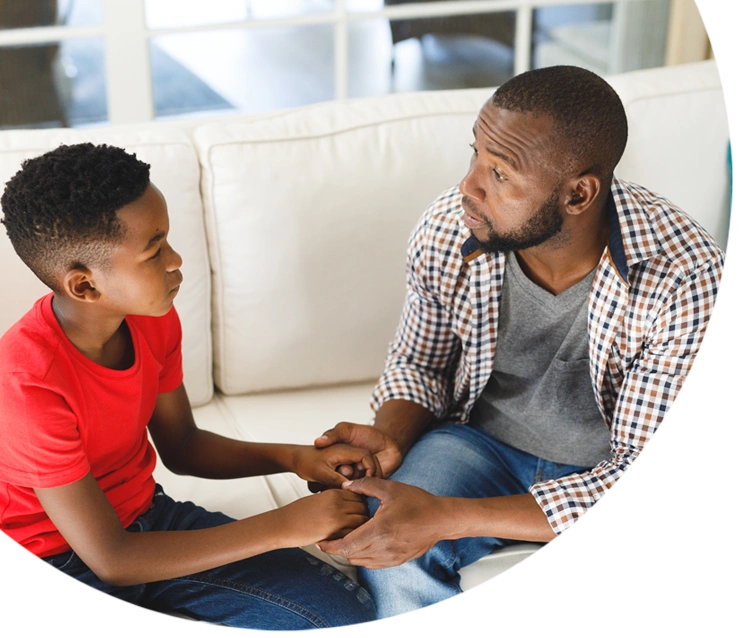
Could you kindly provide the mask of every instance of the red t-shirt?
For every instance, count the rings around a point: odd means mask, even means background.
[[[181,327],[175,308],[163,317],[128,316],[126,320],[133,342],[135,361],[130,369],[119,371],[100,366],[83,355],[66,337],[52,310],[52,292],[36,302],[32,309],[0,338],[0,529],[35,554],[42,557],[67,551],[69,546],[47,516],[35,495],[34,489],[62,486],[80,479],[91,471],[125,528],[150,507],[154,488],[153,471],[157,458],[147,436],[146,426],[153,412],[158,394],[175,390],[182,383]]]

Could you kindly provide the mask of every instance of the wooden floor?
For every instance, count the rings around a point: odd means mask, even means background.
[[[318,25],[276,29],[208,32],[157,37],[153,42],[199,77],[239,111],[254,113],[335,99],[334,44],[333,26]],[[392,45],[388,21],[378,19],[351,24],[349,36],[348,97],[361,97],[408,91],[496,86],[513,75],[513,50],[492,40],[472,37],[445,37],[425,36],[424,40],[411,39]]]

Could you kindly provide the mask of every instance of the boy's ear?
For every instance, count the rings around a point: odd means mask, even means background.
[[[92,277],[91,271],[83,266],[79,266],[69,270],[64,276],[62,282],[62,289],[69,297],[77,301],[86,302],[95,302],[100,297],[100,293],[95,287]]]

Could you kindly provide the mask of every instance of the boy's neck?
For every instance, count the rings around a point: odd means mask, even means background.
[[[52,298],[52,310],[62,330],[73,345],[85,356],[97,364],[113,369],[126,369],[133,364],[133,350],[131,337],[123,316],[103,316],[93,308],[84,307],[78,302],[71,301],[62,294],[55,294]]]

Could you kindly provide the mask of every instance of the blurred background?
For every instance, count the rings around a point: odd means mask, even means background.
[[[573,0],[0,0],[0,128],[80,127],[232,113],[259,113],[324,101],[410,91],[497,86],[520,71],[558,64],[576,64],[605,76],[637,69],[699,61],[713,54],[694,0],[628,0],[585,2]]]

